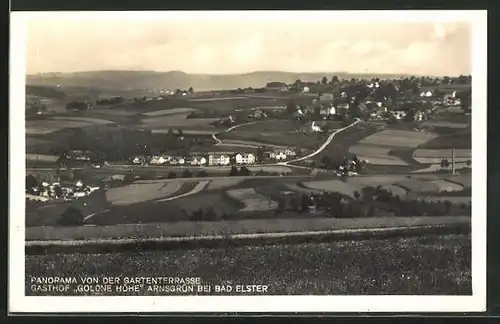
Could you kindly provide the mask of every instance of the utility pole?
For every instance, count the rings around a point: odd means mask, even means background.
[[[452,175],[455,175],[455,150],[453,147],[452,152]]]

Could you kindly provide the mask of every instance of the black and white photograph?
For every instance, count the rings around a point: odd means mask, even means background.
[[[17,12],[12,14],[11,66],[10,241],[10,305],[18,311],[254,311],[479,311],[485,309],[486,166],[486,11],[338,11],[304,12],[295,11],[157,12]]]

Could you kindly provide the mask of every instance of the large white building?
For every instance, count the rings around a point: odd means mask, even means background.
[[[193,156],[190,162],[191,165],[205,165],[207,163],[207,159],[204,157]]]
[[[237,155],[236,153],[235,159],[237,164],[254,164],[256,161],[257,160],[255,155],[251,153],[238,153]]]
[[[230,163],[230,156],[226,154],[211,154],[209,155],[208,164],[211,165],[229,165]]]

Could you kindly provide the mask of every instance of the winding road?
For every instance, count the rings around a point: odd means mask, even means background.
[[[216,142],[215,146],[221,145],[223,141],[217,138],[216,135],[221,133],[228,132],[239,127],[252,124],[254,124],[257,122],[249,122],[247,123],[240,124],[238,125],[232,126],[225,130],[220,132],[216,132],[212,133],[212,137]]]
[[[276,163],[279,165],[291,166],[288,164],[292,163],[302,161],[310,158],[315,156],[323,151],[331,142],[337,134],[355,125],[360,122],[360,119],[358,119],[346,127],[345,127],[335,130],[319,148],[315,151],[305,156],[284,162]]]

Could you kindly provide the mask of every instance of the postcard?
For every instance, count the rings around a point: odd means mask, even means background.
[[[9,306],[11,312],[242,312],[465,312],[486,310],[486,11],[409,11],[273,11],[15,12],[11,13],[10,118]]]

